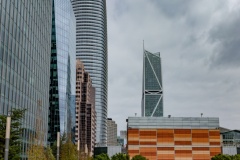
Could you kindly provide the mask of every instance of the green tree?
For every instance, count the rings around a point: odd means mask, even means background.
[[[108,155],[104,153],[101,154],[96,156],[95,156],[94,160],[110,160],[110,159]]]
[[[111,157],[111,160],[130,160],[129,155],[121,153],[118,153],[114,155]]]
[[[137,155],[133,157],[132,160],[147,160],[144,156],[138,155]]]
[[[228,155],[219,154],[211,158],[211,160],[232,160],[232,157],[229,155]]]
[[[52,149],[48,146],[45,151],[45,153],[47,160],[55,160],[55,158],[52,152]]]
[[[240,154],[239,154],[232,156],[232,159],[235,160],[240,160]]]
[[[23,117],[26,110],[27,109],[13,109],[11,112],[11,127],[10,134],[9,153],[9,159],[14,160],[18,160],[20,159],[21,147],[20,149],[22,130],[23,132],[22,124],[21,122]],[[7,117],[6,115],[0,115],[0,160],[1,160],[4,158],[5,142],[5,141],[6,121]]]
[[[45,151],[44,146],[37,144],[33,144],[32,146],[31,144],[31,148],[30,146],[27,152],[27,155],[29,160],[47,160],[45,153]]]
[[[57,150],[57,141],[56,141],[50,146],[51,148],[53,156],[54,154],[54,156],[56,160]],[[60,142],[61,144],[61,141]]]
[[[60,146],[60,159],[63,160],[78,160],[78,157],[77,146],[72,143],[70,139],[67,140],[67,141]]]
[[[45,148],[43,145],[35,144],[33,146],[32,144],[30,148],[29,146],[29,150],[27,152],[28,160],[55,160],[54,155],[53,157],[52,151],[50,147]]]

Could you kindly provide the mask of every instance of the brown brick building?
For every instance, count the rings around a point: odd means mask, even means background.
[[[75,140],[76,144],[79,138],[80,142],[80,149],[82,152],[86,152],[86,146],[87,148],[87,152],[91,154],[93,153],[93,151],[96,139],[96,121],[95,100],[95,89],[92,85],[91,79],[90,78],[89,73],[85,72],[83,63],[78,59],[77,58],[76,67],[76,121]]]

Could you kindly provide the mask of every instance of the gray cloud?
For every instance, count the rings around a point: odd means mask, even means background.
[[[166,0],[160,0],[162,1],[156,0],[151,0],[153,4],[155,4],[160,8],[158,9],[162,12],[160,13],[164,13],[167,17],[171,17],[178,18],[182,16],[184,16],[189,13],[188,11],[191,6],[191,4],[195,1],[186,0],[188,1],[184,0],[170,0],[172,1]]]
[[[211,59],[214,66],[215,65],[225,67],[233,67],[237,66],[240,67],[240,62],[239,64],[240,58],[240,26],[240,11],[238,10],[226,14],[219,23],[210,30],[210,37],[211,42],[216,44],[215,50],[214,51],[216,52]]]
[[[240,105],[240,69],[237,65],[231,65],[231,69],[224,69],[220,70],[214,69],[217,65],[224,66],[225,64],[219,60],[222,59],[230,59],[230,54],[223,54],[222,50],[220,46],[224,46],[229,42],[228,38],[239,37],[240,33],[236,31],[238,25],[234,22],[238,19],[237,15],[231,14],[233,20],[226,20],[227,15],[232,12],[231,8],[234,6],[234,12],[240,11],[240,6],[235,4],[234,0],[203,0],[199,1],[187,0],[121,0],[107,0],[108,20],[109,74],[108,115],[117,121],[119,131],[126,129],[126,124],[125,119],[129,116],[134,116],[134,112],[139,116],[141,111],[142,73],[143,39],[145,42],[145,48],[152,52],[161,52],[164,95],[164,115],[181,116],[200,116],[200,113],[204,113],[204,116],[211,116],[220,117],[221,125],[230,128],[237,128],[238,124],[237,116],[240,119],[239,103]],[[234,28],[237,34],[234,36],[231,32]],[[227,21],[228,25],[223,23],[223,19]],[[222,55],[226,56],[226,58],[222,58]]]

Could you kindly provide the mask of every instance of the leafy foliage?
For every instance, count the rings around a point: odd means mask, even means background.
[[[44,146],[40,145],[35,145],[37,144],[33,145],[32,145],[28,151],[27,153],[28,157],[29,160],[55,160],[54,156],[53,155],[50,147],[44,148]]]
[[[120,153],[113,155],[111,158],[111,160],[130,160],[129,155],[121,153]]]
[[[109,156],[107,154],[103,153],[99,155],[98,155],[93,159],[95,160],[110,160]]]
[[[55,160],[55,158],[50,147],[49,146],[45,149],[45,153],[47,160]]]
[[[54,145],[51,145],[52,154],[54,155],[54,156],[56,160],[57,150],[57,141],[56,141],[52,144]]]
[[[233,156],[229,155],[228,155],[219,154],[211,158],[211,160],[240,160],[240,155],[238,154]]]
[[[11,119],[11,127],[10,134],[9,153],[9,159],[14,160],[18,160],[20,159],[21,147],[20,149],[22,131],[23,131],[22,125],[21,121],[24,116],[24,114],[26,110],[24,109],[14,109],[12,110]],[[2,160],[4,157],[5,141],[6,123],[7,116],[5,115],[0,115],[0,160]]]
[[[111,157],[111,160],[129,160],[131,159],[130,158],[128,154],[120,153],[118,153],[114,155]],[[107,154],[103,153],[102,154],[95,156],[94,160],[110,160],[109,156]],[[146,158],[140,155],[135,155],[137,156],[134,156],[131,160],[147,160]]]
[[[146,158],[140,155],[137,155],[133,157],[132,160],[148,160]]]
[[[69,138],[66,142],[61,145],[60,150],[60,159],[63,160],[78,160],[78,157],[77,146],[72,143],[70,139]]]

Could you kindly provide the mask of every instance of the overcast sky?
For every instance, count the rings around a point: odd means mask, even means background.
[[[220,117],[220,126],[232,129],[240,129],[240,0],[124,0],[107,0],[108,41],[108,116],[114,119],[118,126],[118,132],[121,130],[126,130],[126,121],[127,117],[136,115],[140,117],[141,109],[143,54],[143,39],[145,43],[145,49],[153,53],[160,52],[162,60],[162,73],[164,94],[163,98],[164,104],[164,116],[171,115],[174,117],[183,117],[187,116],[198,117],[202,112],[204,117]]]

